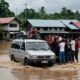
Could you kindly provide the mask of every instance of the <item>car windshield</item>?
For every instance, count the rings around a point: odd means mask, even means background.
[[[48,50],[49,48],[48,44],[45,42],[27,42],[26,45],[26,49],[31,50]]]

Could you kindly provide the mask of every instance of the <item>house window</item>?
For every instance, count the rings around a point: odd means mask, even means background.
[[[60,31],[62,31],[62,28],[59,28]]]
[[[50,31],[52,31],[52,28],[49,28]]]
[[[44,31],[48,31],[48,28],[43,28]]]
[[[40,30],[40,28],[37,28],[37,30]]]
[[[61,30],[64,31],[64,29]]]
[[[57,28],[54,28],[55,31],[57,31]]]
[[[17,27],[17,24],[9,24],[10,27]]]

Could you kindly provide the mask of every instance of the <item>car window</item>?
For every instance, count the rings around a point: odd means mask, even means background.
[[[23,42],[21,46],[21,50],[25,50],[25,43]]]
[[[13,43],[11,46],[11,48],[18,49],[20,49],[20,46],[17,44]]]
[[[49,48],[48,44],[45,42],[27,42],[26,45],[26,49],[31,49],[35,50],[33,49],[38,50],[42,50],[40,49],[44,50],[48,50]]]

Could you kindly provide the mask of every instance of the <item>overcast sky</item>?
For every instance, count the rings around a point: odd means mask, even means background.
[[[23,12],[24,7],[25,8],[25,4],[27,4],[27,6],[26,7],[36,9],[34,10],[38,10],[40,7],[44,6],[47,12],[54,13],[55,12],[59,12],[61,9],[62,8],[65,6],[65,7],[74,11],[79,10],[80,12],[80,0],[6,0],[9,4],[10,2],[9,6],[10,4],[10,10],[13,11],[17,14],[19,14],[22,10]]]

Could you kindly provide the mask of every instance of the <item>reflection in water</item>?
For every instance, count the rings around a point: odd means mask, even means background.
[[[24,68],[24,69],[15,69],[12,71],[13,72],[13,74],[17,79],[19,79],[19,80],[80,80],[80,76],[78,76],[79,73],[76,72],[76,71],[52,71],[48,69],[39,69],[39,68],[35,68],[34,70],[33,68],[31,69],[31,68],[29,69],[29,68]],[[78,72],[79,72],[79,71]],[[77,76],[76,76],[77,75]]]

